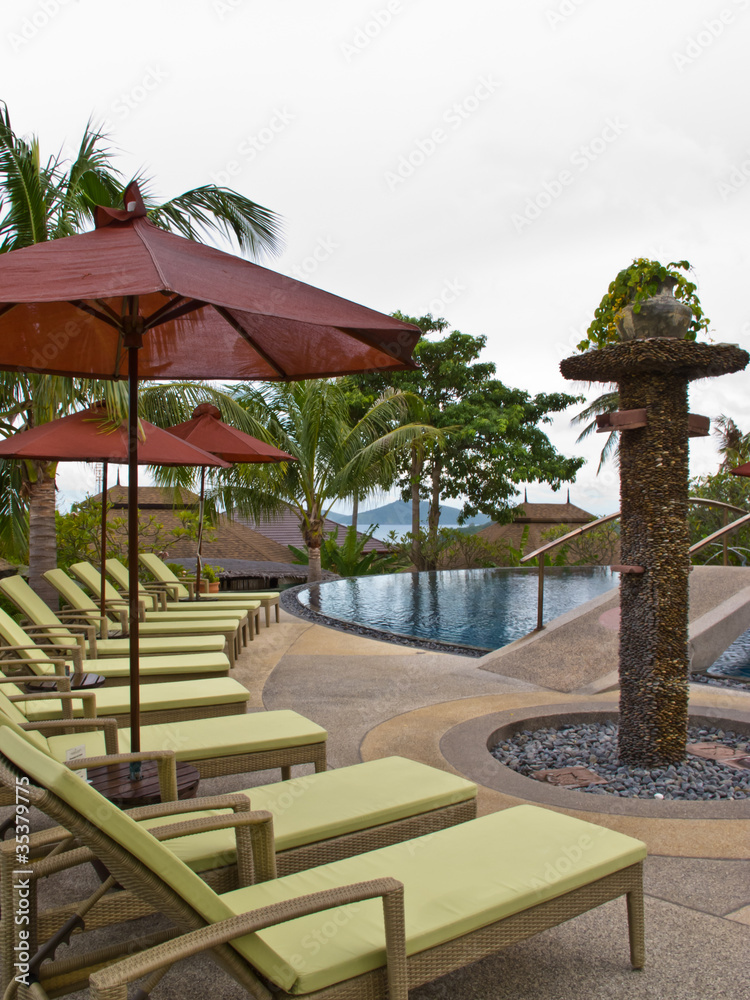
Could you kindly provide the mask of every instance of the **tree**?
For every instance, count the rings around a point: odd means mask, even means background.
[[[38,137],[22,138],[14,132],[6,104],[0,102],[0,254],[40,242],[68,236],[92,227],[97,203],[120,207],[127,183],[113,164],[113,152],[106,144],[106,137],[88,122],[74,160],[65,163],[59,153],[42,162]],[[149,180],[138,177],[150,219],[155,225],[197,240],[217,234],[236,243],[240,250],[254,256],[274,251],[278,247],[279,223],[275,214],[233,191],[210,184],[193,189],[159,205],[148,192]],[[54,495],[55,463],[29,463],[22,486],[18,471],[3,467],[0,478],[13,492],[11,498],[5,497],[0,507],[4,522],[0,528],[0,539],[18,553],[22,518],[28,512],[30,582],[40,594],[56,601],[56,594],[40,579],[43,571],[55,565]],[[105,395],[114,413],[125,413],[125,399],[121,387],[81,380],[19,374],[4,377],[1,410],[6,434],[57,417]],[[41,395],[51,404],[44,409],[36,402]]]
[[[556,490],[564,482],[573,480],[584,459],[563,457],[554,448],[538,425],[550,421],[549,414],[562,410],[580,398],[561,393],[532,396],[521,390],[509,388],[495,377],[496,365],[478,360],[487,339],[453,331],[438,341],[422,338],[413,352],[420,369],[387,375],[390,384],[419,396],[427,410],[423,422],[441,433],[440,437],[414,439],[407,464],[401,461],[401,483],[405,500],[411,499],[413,515],[414,562],[417,569],[435,569],[434,559],[427,558],[419,543],[419,498],[429,498],[428,533],[434,542],[439,527],[440,497],[463,500],[459,523],[480,512],[502,523],[511,519],[512,501],[518,494],[517,483],[545,480]],[[392,315],[417,325],[426,334],[443,333],[449,324],[443,319],[407,317],[398,312]],[[384,377],[376,374],[365,377],[365,384],[378,388]]]
[[[396,455],[408,448],[412,440],[429,431],[421,423],[406,422],[418,408],[418,400],[406,393],[389,390],[375,400],[360,420],[352,423],[348,392],[352,383],[339,379],[274,384],[263,390],[247,385],[236,387],[236,398],[267,431],[275,445],[295,457],[297,461],[278,465],[240,466],[216,474],[228,485],[223,499],[228,510],[233,505],[241,512],[256,516],[271,514],[287,504],[296,512],[309,558],[309,581],[319,580],[325,519],[336,502],[356,494],[361,497],[378,488],[389,470],[394,471]]]
[[[571,426],[586,424],[577,438],[575,443],[580,443],[596,432],[597,427],[596,416],[604,414],[617,412],[619,408],[619,394],[615,385],[610,390],[600,395],[586,405],[586,407],[571,419]],[[616,466],[619,462],[619,436],[617,431],[609,431],[604,446],[600,454],[600,459],[597,468],[597,476],[607,460],[611,459]]]

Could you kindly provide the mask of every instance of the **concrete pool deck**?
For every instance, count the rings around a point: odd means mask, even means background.
[[[595,812],[598,797],[581,796],[587,809],[563,809],[646,841],[650,854],[646,864],[646,968],[634,973],[628,963],[624,900],[620,899],[410,993],[410,1000],[519,1000],[575,1000],[604,997],[610,1000],[710,1000],[750,996],[750,979],[746,959],[750,942],[750,864],[746,859],[750,839],[750,819],[676,820]],[[474,722],[480,727],[495,714],[553,705],[571,713],[581,701],[612,705],[612,694],[584,697],[479,669],[477,659],[422,651],[320,627],[282,612],[280,624],[266,629],[243,652],[233,673],[251,692],[251,710],[292,708],[329,729],[329,766],[336,767],[397,753],[458,773],[460,761],[448,744],[461,727]],[[248,995],[202,956],[175,969],[154,992],[155,1000],[190,1000],[212,996],[237,1000]],[[491,766],[479,789],[479,809],[482,814],[526,800],[493,785],[496,764],[481,744],[463,743],[463,752]],[[750,693],[692,685],[691,707],[736,712],[750,721]],[[277,771],[202,781],[199,795],[235,790],[278,778]]]

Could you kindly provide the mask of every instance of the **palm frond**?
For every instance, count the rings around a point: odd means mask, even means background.
[[[276,213],[229,189],[210,184],[186,192],[158,206],[149,207],[149,219],[156,225],[194,240],[203,241],[204,236],[217,233],[238,246],[241,251],[256,259],[277,254],[281,247],[281,222]]]
[[[0,187],[3,191],[3,214],[0,218],[0,253],[44,241],[48,238],[51,209],[51,182],[47,173],[40,170],[38,141],[33,137],[29,142],[14,134],[6,104],[0,102]]]

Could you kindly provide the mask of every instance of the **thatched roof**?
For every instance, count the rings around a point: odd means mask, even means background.
[[[505,540],[514,548],[520,547],[524,532],[528,527],[528,533],[524,548],[524,552],[530,552],[544,544],[542,534],[552,528],[564,524],[571,528],[595,520],[594,515],[571,503],[569,499],[564,503],[547,503],[537,504],[525,502],[516,508],[513,521],[507,524],[492,523],[478,532],[479,536],[490,542]]]

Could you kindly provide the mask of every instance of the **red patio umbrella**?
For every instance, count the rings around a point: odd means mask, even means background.
[[[275,463],[298,460],[289,454],[221,421],[221,411],[211,403],[203,403],[196,407],[190,420],[168,428],[169,433],[193,445],[234,464]],[[200,600],[200,583],[202,567],[202,537],[204,510],[205,478],[205,467],[201,468],[198,546],[196,569],[196,599]]]
[[[295,380],[387,369],[400,370],[415,367],[410,355],[421,333],[417,328],[223,252],[164,231],[151,224],[136,184],[125,191],[125,210],[97,207],[95,231],[33,245],[0,255],[0,369],[116,379],[128,377],[130,398],[129,439],[129,489],[131,664],[131,712],[132,750],[139,750],[137,557],[137,379],[189,379]]]
[[[70,415],[12,435],[0,442],[0,458],[32,459],[54,461],[101,461],[103,465],[102,511],[101,530],[101,615],[105,614],[105,579],[107,468],[110,461],[122,464],[128,460],[128,428],[125,422],[113,427],[105,406],[98,404]],[[139,420],[138,463],[144,465],[201,466],[204,471],[207,466],[229,468],[230,463],[143,420]]]

